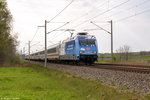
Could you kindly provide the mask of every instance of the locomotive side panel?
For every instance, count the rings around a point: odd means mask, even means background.
[[[60,58],[62,60],[76,60],[76,54],[75,53],[76,49],[75,44],[75,40],[72,40],[68,41],[61,45],[63,46],[60,47],[63,47],[59,50],[61,51]]]

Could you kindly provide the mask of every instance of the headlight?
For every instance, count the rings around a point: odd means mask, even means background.
[[[98,53],[95,51],[91,52],[94,53]]]
[[[80,53],[84,53],[84,51],[80,51]]]

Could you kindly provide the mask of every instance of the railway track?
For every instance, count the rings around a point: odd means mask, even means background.
[[[120,71],[133,72],[137,73],[150,74],[150,66],[142,65],[135,65],[121,64],[116,64],[102,63],[95,63],[94,65],[90,66],[86,66],[81,64],[81,68],[83,66],[84,67],[97,68],[102,69],[115,70]],[[73,64],[68,64],[71,65],[75,65]],[[64,64],[62,65],[67,65],[65,64]]]
[[[103,69],[114,70],[121,71],[132,72],[139,73],[150,74],[150,66],[139,65],[135,65],[121,64],[117,64],[103,63],[95,63],[94,65],[90,66],[86,66],[82,64],[81,63],[80,67],[87,67],[94,68]],[[75,65],[73,64],[60,64],[63,65],[69,65],[73,66]],[[76,65],[74,66],[79,66],[80,65]],[[56,63],[59,64],[61,63]]]
[[[95,65],[93,66],[89,66],[87,67],[91,67],[103,69],[116,70],[130,72],[142,73],[146,74],[150,74],[150,66],[138,65],[134,65],[120,64],[110,64],[104,63],[106,64],[99,63],[95,63]]]

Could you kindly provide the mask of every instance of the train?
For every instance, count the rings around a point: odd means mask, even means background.
[[[60,43],[50,46],[47,50],[47,61],[52,62],[58,62],[63,63],[61,62],[70,63],[75,63],[73,64],[83,63],[87,65],[91,65],[92,64],[96,61],[97,61],[98,57],[98,47],[96,37],[94,35],[90,35],[86,32],[79,32],[78,34],[73,37],[69,38],[65,40]],[[39,51],[30,55],[26,56],[25,59],[29,60],[34,60],[38,61],[41,60],[41,61],[45,59],[45,50],[40,50],[42,51]]]

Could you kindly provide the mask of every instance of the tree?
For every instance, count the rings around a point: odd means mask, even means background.
[[[7,7],[7,4],[5,0],[0,0],[0,63],[4,63],[4,62],[9,60],[13,58],[15,55],[16,48],[17,42],[15,37],[14,37],[10,34],[12,25],[12,16],[10,12]]]
[[[130,46],[126,45],[124,45],[124,46],[119,48],[117,51],[117,56],[119,60],[126,60],[127,61],[129,59],[130,53],[129,54],[130,50]]]

